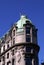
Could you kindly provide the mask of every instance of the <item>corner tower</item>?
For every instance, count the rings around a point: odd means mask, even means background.
[[[16,24],[16,29],[14,29],[15,35],[15,43],[16,47],[14,48],[16,48],[15,53],[15,65],[39,65],[38,54],[39,50],[39,46],[37,40],[37,31],[36,27],[32,24],[31,20],[29,20],[26,16],[22,15],[20,19],[20,21],[19,19],[17,23]]]

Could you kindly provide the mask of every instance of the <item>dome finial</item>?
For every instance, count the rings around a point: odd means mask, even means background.
[[[21,15],[21,18],[27,18],[27,16],[25,15]]]

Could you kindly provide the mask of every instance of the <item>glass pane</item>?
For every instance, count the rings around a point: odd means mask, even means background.
[[[26,28],[26,34],[30,34],[30,29],[28,28]]]
[[[30,42],[30,35],[26,35],[26,42]]]

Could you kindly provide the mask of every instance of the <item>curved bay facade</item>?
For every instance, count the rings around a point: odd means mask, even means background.
[[[20,19],[20,20],[17,21],[16,24],[14,24],[11,28],[0,40],[0,65],[39,65],[39,61],[38,54],[40,48],[38,44],[37,37],[37,31],[36,27],[32,24],[31,20],[29,20],[26,16],[22,15]]]

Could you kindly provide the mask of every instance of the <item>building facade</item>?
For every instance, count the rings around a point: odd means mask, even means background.
[[[40,48],[39,47],[37,39],[37,28],[32,24],[31,20],[29,20],[26,16],[22,15],[20,19],[20,20],[17,21],[11,28],[0,40],[0,65],[39,65],[39,61],[38,54]]]

